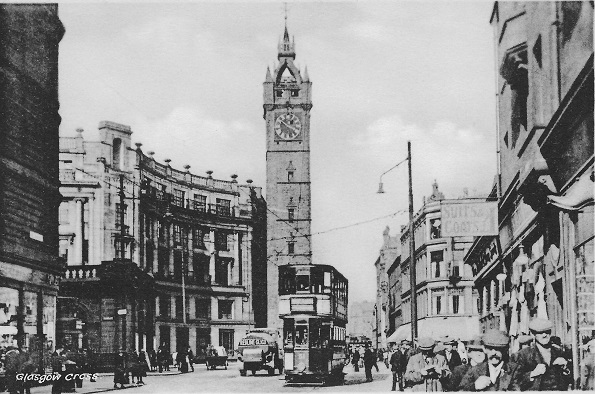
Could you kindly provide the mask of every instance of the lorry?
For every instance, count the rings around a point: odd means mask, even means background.
[[[240,363],[240,372],[241,376],[246,376],[248,369],[255,375],[256,371],[265,370],[272,376],[277,368],[279,374],[283,373],[283,348],[280,342],[280,332],[275,329],[261,328],[250,330],[240,341],[238,345],[238,360]]]

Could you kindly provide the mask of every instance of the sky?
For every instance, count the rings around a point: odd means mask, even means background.
[[[407,157],[407,140],[412,142],[412,175],[415,212],[422,206],[423,197],[431,194],[434,179],[448,199],[460,197],[466,187],[472,195],[488,195],[496,170],[496,150],[493,34],[489,23],[493,2],[400,1],[386,2],[374,1],[340,2],[287,2],[287,26],[296,43],[296,63],[302,71],[306,65],[313,87],[311,122],[312,237],[314,263],[332,264],[349,279],[349,302],[372,300],[376,294],[375,262],[383,242],[382,234],[387,225],[393,237],[408,220],[408,189],[407,168],[404,164],[383,177],[385,194],[377,194],[379,175]],[[144,152],[153,151],[158,162],[168,158],[175,169],[191,164],[190,171],[201,176],[211,169],[215,178],[226,179],[237,173],[241,184],[250,178],[265,191],[265,123],[263,119],[262,95],[267,66],[275,68],[278,41],[284,30],[284,5],[279,2],[189,2],[173,3],[61,3],[58,12],[67,32],[60,44],[59,73],[61,136],[73,136],[77,127],[83,127],[85,139],[96,140],[99,121],[108,120],[132,126],[132,142],[141,142]]]

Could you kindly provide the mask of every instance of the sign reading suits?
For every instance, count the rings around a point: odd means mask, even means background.
[[[498,235],[498,209],[497,202],[464,202],[458,203],[453,201],[441,203],[442,237],[467,236],[493,236]]]

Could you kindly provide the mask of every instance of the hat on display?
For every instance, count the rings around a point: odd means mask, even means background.
[[[501,331],[493,329],[495,330],[490,330],[485,333],[483,337],[483,342],[485,346],[500,348],[507,347],[509,346],[509,338],[507,334]]]
[[[418,340],[418,347],[423,350],[429,350],[433,349],[435,345],[435,341],[432,339],[427,337],[423,337]]]
[[[537,333],[541,333],[546,332],[551,330],[553,326],[550,320],[540,318],[536,318],[529,323],[529,329],[534,332]]]
[[[410,345],[412,344],[410,340],[404,339],[401,342],[401,344]]]
[[[467,350],[469,351],[473,351],[473,350],[477,351],[477,350],[481,351],[483,350],[481,337],[477,336],[478,337],[474,337],[467,345]]]

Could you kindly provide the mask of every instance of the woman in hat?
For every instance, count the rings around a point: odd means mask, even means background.
[[[412,387],[412,391],[443,391],[442,382],[450,376],[450,372],[444,355],[434,354],[435,342],[432,338],[420,338],[418,342],[418,347],[421,352],[411,356],[408,363],[404,378],[408,386]]]

